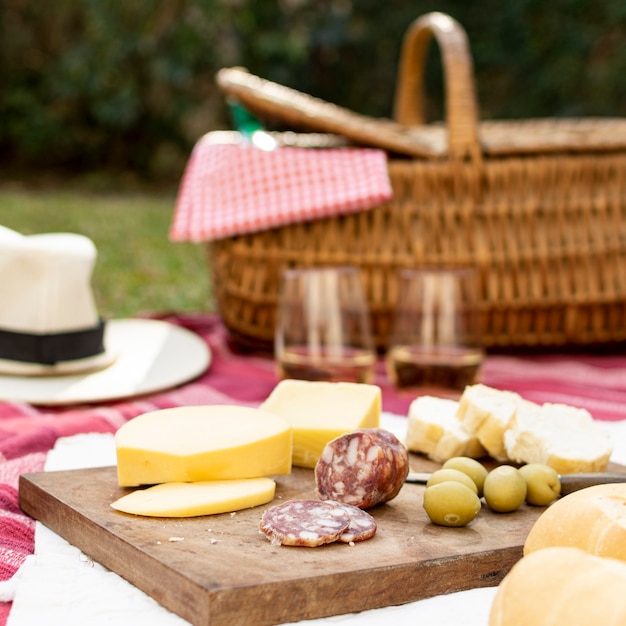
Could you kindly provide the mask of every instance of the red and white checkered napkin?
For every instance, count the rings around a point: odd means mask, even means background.
[[[249,144],[214,144],[207,135],[196,144],[187,165],[180,187],[169,238],[174,241],[205,241],[258,231],[293,223],[370,209],[391,198],[392,194],[387,168],[386,152],[377,149],[345,148],[322,149],[312,148],[282,147],[269,152],[258,149]]]

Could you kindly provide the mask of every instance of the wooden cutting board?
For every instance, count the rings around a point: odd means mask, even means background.
[[[422,507],[424,486],[406,483],[395,500],[370,511],[379,525],[375,538],[353,545],[336,543],[316,548],[273,547],[257,527],[264,506],[228,514],[183,519],[143,518],[114,511],[109,504],[128,491],[117,486],[115,467],[30,474],[20,477],[19,497],[22,509],[103,565],[117,573],[170,610],[197,626],[267,625],[341,614],[400,604],[455,591],[497,585],[522,554],[522,547],[529,529],[544,509],[525,505],[515,513],[495,514],[485,506],[472,524],[463,528],[443,528],[430,523]],[[315,497],[312,470],[295,468],[290,476],[277,477],[276,501]],[[416,455],[410,464],[415,471],[431,471],[438,466]]]

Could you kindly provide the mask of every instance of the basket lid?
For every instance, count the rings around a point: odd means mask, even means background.
[[[255,114],[271,118],[298,129],[342,135],[356,144],[379,148],[401,155],[434,159],[442,159],[448,157],[448,135],[445,123],[432,123],[413,126],[402,124],[389,119],[370,117],[254,75],[242,67],[220,69],[216,78],[219,88],[226,94],[234,98]],[[479,121],[478,136],[482,154],[495,156],[565,152],[596,152],[626,149],[626,118],[548,118],[521,120],[499,120]]]
[[[343,135],[355,143],[383,149],[400,154],[423,157],[444,157],[446,153],[446,143],[445,128],[435,126],[412,128],[387,119],[372,118],[249,73],[245,68],[223,68],[216,75],[217,84],[224,93],[234,98],[254,114],[271,118],[299,129]]]
[[[626,148],[626,119],[611,117],[583,117],[581,118],[543,118],[520,120],[482,121],[479,125],[480,142],[484,153],[491,155],[537,154],[561,152],[594,152],[615,151]]]

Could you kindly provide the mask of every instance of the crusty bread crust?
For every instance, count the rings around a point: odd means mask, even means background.
[[[598,626],[626,624],[626,563],[614,559],[597,557],[575,548],[557,547],[540,550],[524,557],[516,564],[499,585],[490,612],[489,626]]]
[[[542,513],[531,529],[525,543],[524,554],[530,554],[545,548],[557,546],[566,547],[575,547],[595,555],[616,558],[626,562],[626,484],[622,483],[598,485],[574,492],[556,501]]]

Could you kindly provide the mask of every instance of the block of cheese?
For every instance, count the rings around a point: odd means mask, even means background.
[[[506,451],[504,443],[504,435],[519,405],[525,402],[517,393],[495,389],[482,384],[477,384],[466,387],[459,401],[459,409],[457,413],[457,417],[468,431],[473,432],[489,454],[496,459],[503,460],[507,459]]]
[[[526,403],[519,407],[505,434],[505,446],[508,457],[513,461],[519,463],[542,463],[551,466],[560,474],[579,472],[598,472],[606,470],[613,447],[609,433],[600,424],[596,422],[587,410],[566,405],[546,403],[540,406]]]
[[[144,489],[137,490],[120,498],[111,505],[114,509],[127,513],[144,516],[161,517],[190,517],[231,512],[266,504],[274,498],[276,483],[270,477],[235,480],[163,483]]]
[[[184,482],[248,478],[286,474],[291,472],[291,428],[287,421],[272,413],[253,408],[224,405],[181,407],[158,410],[141,415],[124,424],[115,435],[118,481],[121,486],[133,486],[172,482]]]
[[[379,386],[360,383],[309,381],[286,379],[279,382],[266,400],[261,404],[261,409],[271,412],[288,420],[293,430],[293,464],[302,467],[314,468],[327,442],[345,433],[361,428],[379,427],[382,398]]]
[[[430,396],[422,396],[413,400],[409,408],[406,441],[407,450],[424,454],[433,460],[442,463],[455,456],[468,456],[474,458],[480,458],[487,453],[475,434],[467,431],[456,415],[459,403],[454,400]]]

